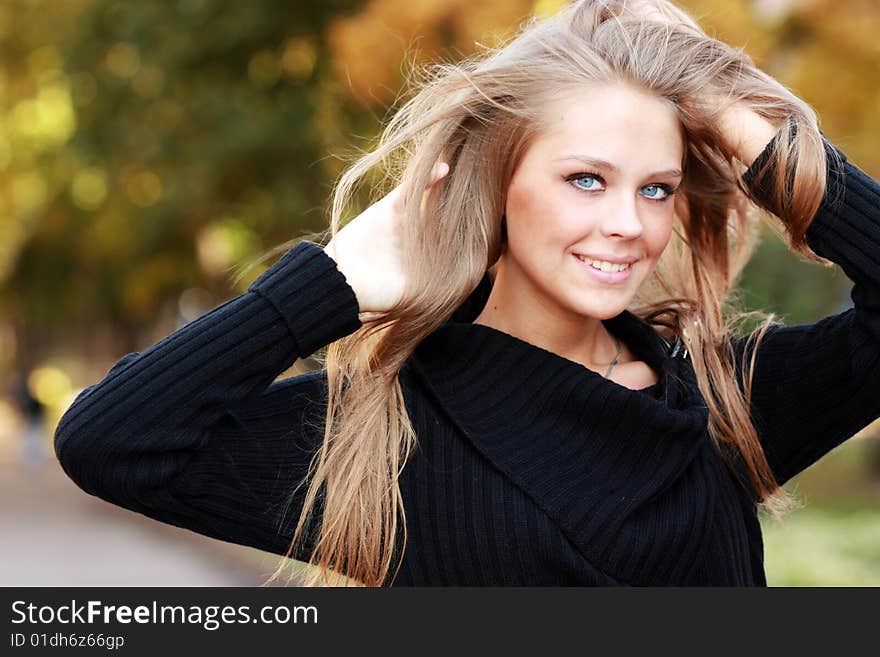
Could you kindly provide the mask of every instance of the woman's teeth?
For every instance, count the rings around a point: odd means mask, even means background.
[[[624,264],[611,263],[606,261],[596,260],[577,255],[575,256],[581,260],[589,264],[595,268],[603,271],[612,272],[622,271],[630,267],[632,263]]]

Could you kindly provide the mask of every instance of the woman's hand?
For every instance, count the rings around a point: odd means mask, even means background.
[[[734,153],[735,157],[747,167],[751,165],[771,140],[782,125],[772,123],[752,110],[740,104],[734,104],[723,111],[720,120],[720,126],[729,149]]]
[[[403,212],[403,200],[402,187],[398,186],[343,227],[323,249],[337,263],[337,267],[354,291],[357,298],[360,312],[379,312],[387,310],[400,300],[405,286],[405,277],[399,228]],[[427,189],[431,188],[449,172],[449,165],[441,162],[434,166]]]
[[[780,128],[782,123],[774,124],[743,105],[734,103],[721,112],[720,125],[729,149],[734,153],[735,157],[748,167],[758,156]],[[626,11],[637,17],[679,28],[689,29],[702,36],[706,36],[702,29],[685,14],[668,5],[650,0],[632,0],[626,4]],[[713,98],[710,94],[709,101],[717,109],[723,102],[721,98]]]

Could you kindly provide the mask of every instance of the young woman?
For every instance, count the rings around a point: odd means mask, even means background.
[[[547,21],[530,23],[504,48],[435,72],[392,119],[377,148],[355,163],[339,181],[332,204],[331,239],[325,247],[301,240],[240,295],[139,353],[129,354],[77,398],[58,427],[54,446],[65,471],[84,491],[163,522],[314,563],[309,583],[336,583],[338,574],[366,585],[765,585],[759,507],[779,514],[789,500],[780,486],[880,415],[880,187],[822,137],[813,110],[738,51],[709,37],[685,14],[664,0],[580,0]],[[853,282],[853,308],[811,325],[784,327],[768,319],[745,338],[731,331],[744,314],[721,313],[751,250],[761,215],[779,227],[793,251],[819,263],[838,263]],[[358,180],[386,165],[396,188],[339,229]],[[322,370],[274,382],[293,362],[326,347]]]

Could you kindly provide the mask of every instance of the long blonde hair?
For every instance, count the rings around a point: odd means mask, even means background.
[[[392,584],[406,544],[406,520],[397,478],[417,442],[398,376],[414,349],[464,302],[502,252],[505,190],[522,155],[542,125],[542,108],[563,90],[624,80],[664,99],[676,110],[687,140],[684,181],[676,200],[674,233],[651,278],[639,291],[633,311],[670,339],[684,339],[710,413],[709,432],[733,472],[735,456],[741,460],[753,498],[777,516],[793,504],[770,470],[749,413],[754,357],[742,365],[743,385],[738,384],[728,332],[746,318],[761,315],[764,323],[750,335],[749,345],[756,347],[775,317],[737,311],[732,291],[755,245],[759,216],[777,217],[784,225],[775,227],[797,254],[827,265],[806,246],[804,235],[825,191],[826,155],[814,110],[756,67],[745,53],[707,36],[686,13],[665,0],[578,0],[543,22],[532,18],[507,44],[454,64],[437,64],[412,86],[414,92],[391,118],[373,150],[358,158],[337,181],[332,200],[330,234],[337,234],[360,186],[367,180],[374,199],[398,183],[404,186],[406,214],[402,234],[408,288],[401,301],[387,311],[363,317],[360,329],[328,346],[323,361],[328,381],[324,437],[310,468],[304,505],[287,556],[310,545],[311,585],[347,582],[369,586]],[[762,215],[749,199],[739,166],[719,133],[719,108],[700,103],[709,95],[740,103],[776,123],[793,120],[797,132],[781,131],[772,156],[778,175],[769,182],[774,214]],[[448,161],[452,172],[428,195],[422,194],[435,162]],[[669,21],[640,18],[647,3]]]

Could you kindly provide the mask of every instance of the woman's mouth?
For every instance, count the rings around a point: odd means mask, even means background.
[[[605,261],[591,259],[585,256],[581,256],[577,254],[572,254],[580,267],[591,275],[596,280],[609,284],[622,283],[628,279],[635,263],[621,264],[612,263]]]

